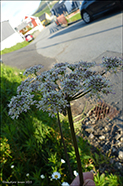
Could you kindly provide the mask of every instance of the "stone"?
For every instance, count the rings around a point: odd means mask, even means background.
[[[89,121],[87,121],[86,124],[87,125],[91,124],[91,122]]]
[[[90,117],[90,120],[93,121],[95,120],[95,117]]]
[[[115,165],[118,169],[122,169],[122,164],[120,162],[116,162]]]
[[[108,131],[108,127],[106,125],[105,128],[104,128],[106,132]]]
[[[123,137],[121,137],[120,140],[120,142],[123,142]]]
[[[118,156],[119,159],[122,160],[123,160],[123,151],[119,151]]]
[[[120,130],[120,134],[123,135],[123,130]]]
[[[117,134],[115,137],[116,141],[117,140],[121,137],[121,134]]]
[[[95,124],[95,120],[94,121],[93,119],[92,124]]]
[[[114,162],[114,160],[112,159],[110,159],[110,163],[113,164]]]
[[[117,151],[115,147],[112,147],[112,151],[113,153]]]
[[[118,140],[117,139],[116,143],[119,147],[121,144],[122,143]]]
[[[85,130],[86,131],[89,133],[92,133],[94,130],[94,128],[90,126],[87,126]]]
[[[91,133],[89,136],[90,139],[93,139],[94,137],[95,136]]]
[[[103,135],[101,136],[99,136],[100,141],[101,140],[105,140],[105,136]]]

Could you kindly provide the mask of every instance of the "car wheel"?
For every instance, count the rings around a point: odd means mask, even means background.
[[[89,13],[85,11],[82,13],[82,19],[83,19],[85,23],[90,23],[91,21],[91,17]]]

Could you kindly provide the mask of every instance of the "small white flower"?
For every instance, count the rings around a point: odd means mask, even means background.
[[[75,176],[78,176],[78,174],[76,170],[74,170],[73,173]]]
[[[70,185],[66,182],[64,182],[63,181],[62,186],[68,186]]]
[[[14,165],[11,165],[12,170],[14,167]]]
[[[61,159],[61,163],[65,163],[65,160],[63,159]]]
[[[59,172],[55,172],[52,174],[52,178],[58,180],[56,179],[60,179],[61,176]]]
[[[22,74],[22,72],[19,72],[19,74]]]
[[[43,174],[39,176],[42,178],[43,180],[45,177]]]
[[[29,173],[27,173],[26,175],[28,178],[29,174]]]

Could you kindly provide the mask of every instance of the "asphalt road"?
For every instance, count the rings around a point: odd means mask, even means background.
[[[76,23],[57,32],[50,35],[44,39],[43,40],[39,40],[36,44],[36,48],[38,53],[44,56],[50,57],[51,58],[55,58],[57,62],[68,62],[73,63],[76,61],[84,60],[85,61],[92,61],[99,56],[104,53],[108,51],[112,52],[116,52],[120,54],[122,53],[122,26],[123,14],[120,12],[116,12],[104,15],[104,16],[87,25],[82,21],[80,21]]]
[[[44,70],[48,70],[46,69],[50,68],[51,62],[52,64],[55,60],[47,58],[48,57],[43,57],[43,56],[37,53],[35,44],[31,43],[31,44],[17,51],[12,52],[7,54],[2,55],[2,59],[4,64],[14,67],[16,67],[20,69],[25,69],[38,64],[42,64],[44,66]]]
[[[50,68],[54,63],[59,62],[68,62],[73,63],[76,61],[84,60],[85,61],[94,61],[98,57],[102,55],[107,55],[107,52],[112,53],[112,52],[117,53],[118,57],[122,55],[122,27],[123,13],[115,11],[117,12],[107,14],[87,25],[82,20],[65,28],[57,27],[54,23],[45,28],[36,38],[36,39],[27,46],[17,51],[3,55],[2,56],[3,62],[8,65],[12,66],[16,66],[17,68],[24,69],[36,64],[40,64],[44,65],[44,70]]]

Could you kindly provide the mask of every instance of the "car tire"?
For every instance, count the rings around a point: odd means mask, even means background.
[[[86,24],[87,22],[87,24],[91,22],[91,20],[92,20],[90,15],[87,11],[83,11],[82,15],[82,19],[83,19]]]

